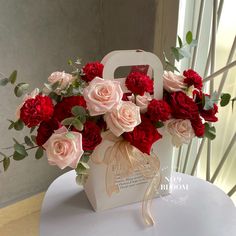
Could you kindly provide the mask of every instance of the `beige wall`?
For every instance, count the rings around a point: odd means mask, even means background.
[[[154,37],[155,5],[155,0],[85,0],[42,0],[38,1],[30,0],[0,0],[0,71],[8,75],[13,69],[17,69],[19,74],[19,80],[29,82],[33,87],[41,85],[52,71],[65,69],[68,58],[82,57],[84,62],[96,59],[101,59],[104,54],[115,49],[124,49],[141,48],[147,50],[152,50]],[[12,162],[9,170],[5,173],[1,170],[0,177],[0,206],[5,205],[11,202],[28,196],[46,189],[52,180],[63,172],[54,167],[52,167],[47,164],[46,158],[36,161],[33,154],[20,162]],[[14,118],[14,111],[20,100],[14,97],[10,86],[4,88],[0,88],[0,147],[8,146],[12,144],[11,135],[24,137],[24,131],[17,135],[14,131],[8,132],[6,118]]]

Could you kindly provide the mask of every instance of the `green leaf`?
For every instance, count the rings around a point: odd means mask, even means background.
[[[75,170],[77,171],[75,172],[79,175],[80,174],[88,174],[88,169],[90,168],[88,164],[84,162],[79,162]]]
[[[21,83],[17,84],[17,85],[14,90],[14,92],[17,97],[21,97],[27,90],[29,88],[29,84],[25,83]]]
[[[178,36],[178,41],[180,49],[183,45],[181,38]]]
[[[23,145],[16,143],[15,142],[14,147],[15,152],[16,152],[21,155],[23,156],[27,156],[27,153],[25,148],[24,145]]]
[[[11,123],[8,128],[9,130],[13,128],[14,128],[14,126],[15,122],[11,120],[7,120]]]
[[[5,171],[7,171],[8,167],[9,169],[10,163],[10,159],[11,158],[8,157],[4,158],[3,163],[4,172]]]
[[[232,102],[232,112],[234,108],[234,102],[236,101],[236,97],[235,97],[231,100]]]
[[[83,154],[80,160],[82,161],[80,162],[84,162],[87,163],[89,161],[90,155]]]
[[[0,80],[0,86],[4,86],[8,84],[9,81],[8,78],[4,78]]]
[[[17,152],[14,152],[13,157],[14,160],[19,161],[24,159],[28,154],[26,155],[22,155]]]
[[[44,86],[51,92],[52,91],[52,87],[51,84],[44,83]]]
[[[14,129],[18,131],[22,130],[24,128],[24,124],[23,121],[21,121],[20,119],[14,123]]]
[[[230,103],[231,95],[227,93],[223,93],[221,96],[220,106],[221,105],[223,107],[227,105],[228,105],[229,101]]]
[[[36,139],[36,135],[31,135],[31,140],[36,144],[37,144]]]
[[[50,92],[48,96],[57,102],[61,101],[60,100],[60,96],[54,92]]]
[[[164,123],[160,121],[156,122],[155,126],[156,128],[160,128],[164,126]]]
[[[44,153],[44,149],[41,147],[39,147],[36,152],[35,155],[36,160],[37,159],[41,159],[42,158]]]
[[[31,140],[27,135],[26,137],[25,135],[24,140],[27,146],[32,147],[34,146],[33,142]]]
[[[171,47],[171,50],[176,60],[179,61],[180,59],[180,55],[178,49],[174,47]]]
[[[70,58],[68,61],[68,65],[72,66],[73,64],[73,62]]]
[[[82,165],[85,169],[89,169],[90,168],[88,164],[85,162],[80,161],[80,165]]]
[[[17,72],[18,71],[14,70],[9,77],[9,79],[8,79],[11,84],[14,84],[16,82],[17,76]]]
[[[72,123],[72,124],[78,131],[82,131],[84,127],[82,122],[78,119],[74,119]]]
[[[38,126],[33,126],[35,127],[31,127],[30,132],[30,134],[33,133],[33,132],[36,128]]]
[[[190,45],[193,39],[192,32],[190,31],[188,31],[186,35],[186,40],[187,44],[189,44]]]
[[[180,72],[177,67],[176,67],[170,63],[171,62],[166,61],[166,65],[169,66],[172,70],[173,68],[173,72],[174,71]]]
[[[205,123],[204,125],[205,127],[205,131],[204,136],[211,140],[215,139],[216,135],[216,130],[214,126],[210,126],[209,123]]]
[[[60,123],[63,125],[71,125],[73,122],[75,118],[74,117],[70,117],[65,119]]]
[[[85,116],[86,115],[86,111],[84,107],[80,106],[75,106],[73,107],[72,107],[71,111],[74,116]]]

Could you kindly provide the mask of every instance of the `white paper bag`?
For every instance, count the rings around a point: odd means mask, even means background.
[[[95,211],[98,211],[116,207],[132,203],[142,201],[146,190],[151,180],[146,178],[138,171],[126,178],[120,178],[120,176],[116,176],[116,183],[119,187],[119,191],[114,193],[110,196],[108,194],[106,188],[106,171],[107,165],[94,163],[90,157],[89,165],[90,167],[88,179],[84,187],[87,196]],[[163,71],[163,67],[158,57],[152,53],[138,50],[124,50],[120,51],[114,51],[105,56],[101,62],[104,66],[103,74],[103,78],[108,80],[114,79],[114,73],[117,68],[127,66],[149,65],[152,69],[154,84],[154,98],[158,99],[162,99],[163,93],[163,83],[162,79]],[[160,169],[161,175],[161,182],[160,187],[156,196],[161,195],[165,195],[169,193],[169,182],[172,163],[173,148],[170,136],[163,128],[158,131],[164,136],[153,145],[153,150],[160,160],[161,165]],[[111,142],[107,140],[103,140],[101,144],[96,148],[99,148],[99,155],[104,156],[106,150],[111,144]],[[128,92],[125,86],[125,78],[120,78],[123,91]]]

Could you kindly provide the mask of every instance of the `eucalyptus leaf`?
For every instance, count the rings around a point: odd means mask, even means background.
[[[26,155],[21,155],[20,153],[16,152],[14,152],[13,157],[14,160],[19,161],[24,159],[28,154]]]
[[[191,44],[193,39],[192,32],[190,31],[188,31],[186,35],[186,40],[187,44],[191,45],[189,44]]]
[[[8,128],[9,130],[13,128],[14,128],[14,126],[15,122],[11,120],[7,120],[11,123]]]
[[[17,84],[14,90],[14,92],[17,97],[21,97],[27,90],[29,88],[29,84],[25,83],[21,83]]]
[[[83,129],[83,123],[78,119],[74,119],[72,123],[72,124],[78,131],[82,131]]]
[[[10,163],[10,159],[11,158],[8,157],[4,158],[3,163],[4,172],[5,171],[7,171],[8,167],[9,169]]]
[[[216,130],[214,126],[211,126],[207,123],[204,124],[205,128],[205,131],[204,136],[211,140],[215,139],[216,135]]]
[[[27,152],[24,146],[25,145],[23,145],[16,143],[15,142],[14,147],[15,152],[17,152],[19,154],[23,156],[27,156]]]
[[[21,121],[20,119],[14,123],[14,129],[18,131],[22,130],[24,128],[24,124],[23,121]]]
[[[182,57],[190,58],[191,56],[190,52],[185,48],[180,48],[179,50],[179,54],[183,56]]]
[[[73,133],[72,132],[68,132],[67,134],[66,132],[66,137],[70,139],[74,139],[75,137]]]
[[[74,117],[70,117],[65,119],[61,122],[61,124],[66,126],[67,125],[71,125],[73,122],[75,118]]]
[[[230,103],[231,95],[227,93],[225,93],[221,95],[221,98],[220,105],[223,107],[227,105],[228,105],[229,101]]]
[[[198,39],[193,39],[189,46],[192,47],[196,47],[198,43],[197,40]]]
[[[86,115],[86,111],[84,107],[80,106],[75,106],[73,107],[72,107],[71,111],[74,116],[85,116]]]
[[[11,84],[14,84],[16,82],[17,76],[17,72],[18,71],[14,70],[9,77],[9,79],[8,79]]]
[[[179,61],[180,59],[180,55],[178,49],[174,47],[171,47],[171,50],[176,60]]]
[[[9,81],[8,78],[2,78],[4,79],[0,79],[0,86],[4,86],[8,84]]]
[[[178,41],[180,49],[183,45],[181,38],[178,36]]]
[[[36,152],[35,155],[36,160],[37,159],[41,159],[42,158],[44,153],[44,149],[41,147],[39,147]]]
[[[34,146],[33,142],[31,140],[27,135],[26,137],[25,135],[24,140],[27,146],[32,147]]]

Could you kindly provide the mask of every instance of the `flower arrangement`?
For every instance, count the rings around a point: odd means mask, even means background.
[[[25,95],[22,102],[16,110],[16,121],[10,120],[9,129],[23,130],[24,126],[30,129],[30,134],[24,138],[23,144],[14,139],[14,153],[10,155],[0,152],[4,169],[8,169],[11,157],[18,162],[28,156],[28,150],[36,149],[35,159],[40,159],[45,151],[50,165],[55,165],[62,169],[69,167],[75,169],[80,181],[84,181],[87,175],[88,161],[95,148],[102,142],[102,133],[109,130],[116,136],[128,141],[132,146],[149,155],[153,144],[163,137],[160,130],[164,128],[172,137],[172,144],[177,147],[189,143],[192,138],[197,137],[201,138],[205,136],[211,139],[215,138],[215,129],[211,122],[217,122],[218,102],[219,96],[222,107],[228,104],[231,98],[229,94],[224,94],[220,96],[215,92],[209,95],[203,92],[203,80],[197,72],[191,69],[185,70],[183,74],[165,71],[163,75],[164,91],[163,99],[158,100],[153,97],[153,79],[147,72],[149,66],[134,66],[125,80],[125,86],[128,92],[123,92],[120,81],[103,79],[103,65],[99,62],[91,62],[82,66],[79,60],[73,63],[70,59],[69,63],[73,69],[73,73],[57,72],[52,73],[42,89],[36,89]],[[18,83],[14,90],[16,97],[21,97],[30,86],[25,83]],[[8,77],[3,78],[0,82],[3,86],[9,83],[14,84],[18,73],[15,71]],[[190,46],[193,42],[187,38],[187,42]],[[177,60],[176,52],[177,48],[173,49]],[[171,65],[166,59],[167,66]]]

